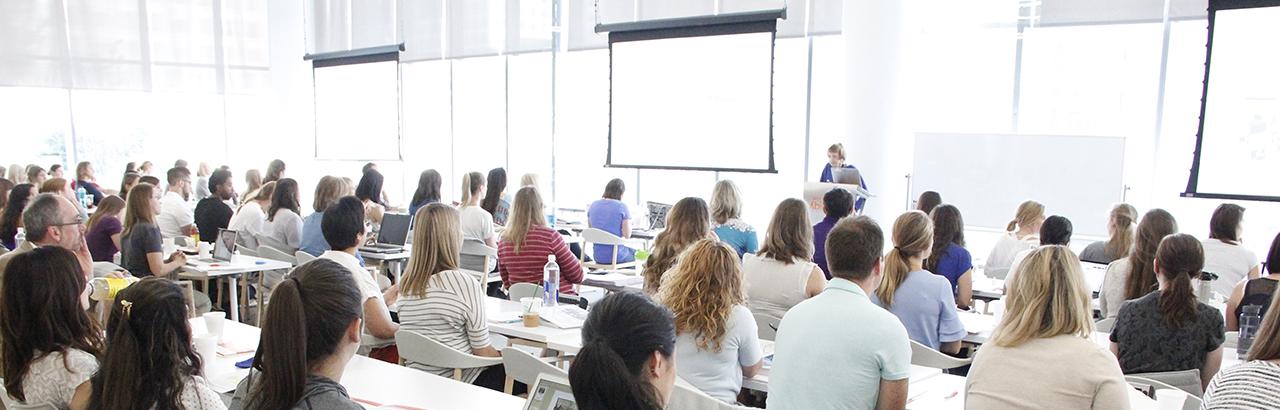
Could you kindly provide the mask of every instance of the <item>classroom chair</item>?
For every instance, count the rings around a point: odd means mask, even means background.
[[[295,254],[295,258],[298,265],[304,264],[318,258],[306,252],[302,251],[296,251]]]
[[[482,272],[492,272],[491,266],[496,266],[498,255],[498,249],[487,246],[484,242],[473,240],[464,240],[460,253],[460,258],[459,262],[460,268]]]
[[[1239,331],[1230,331],[1225,333],[1225,337],[1223,345],[1224,348],[1237,349],[1238,347]]]
[[[622,263],[617,263],[617,257],[620,247],[630,247],[624,239],[613,234],[596,228],[586,228],[580,233],[584,242],[584,253],[595,248],[589,245],[600,245],[611,246],[613,256],[610,260],[614,263],[606,264],[602,264],[595,261],[587,262],[583,260],[582,265],[589,270],[604,270],[615,271],[619,269],[634,269],[638,264],[634,261]]]
[[[678,376],[666,408],[669,409],[694,410],[737,410],[752,409],[749,407],[739,406],[726,403],[708,395]]]
[[[536,284],[528,283],[516,283],[509,288],[508,293],[509,300],[519,302],[522,298],[529,297],[541,297],[542,292],[542,288]]]
[[[239,254],[247,256],[259,257],[256,245],[251,247],[243,244],[237,243],[236,248]]]
[[[1187,394],[1182,407],[1183,410],[1200,410],[1202,403],[1202,399],[1196,395],[1187,392],[1183,389],[1173,386],[1158,380],[1139,376],[1126,376],[1126,382],[1143,393],[1153,397],[1158,390],[1177,390]]]
[[[1111,333],[1114,327],[1116,321],[1116,317],[1112,317],[1099,320],[1100,321],[1095,322],[1095,331],[1105,333]]]
[[[758,337],[763,340],[773,341],[776,337],[777,328],[780,324],[781,318],[766,313],[754,312],[753,313],[758,329]]]
[[[911,364],[919,366],[947,370],[964,366],[972,363],[972,358],[965,358],[963,359],[950,356],[915,341],[911,339],[910,343],[912,353]]]
[[[1178,389],[1198,398],[1203,394],[1199,369],[1190,369],[1182,371],[1139,373],[1126,375],[1126,380],[1131,384],[1147,384],[1155,390],[1173,388]]]
[[[410,331],[400,330],[396,332],[395,339],[402,365],[408,361],[434,366],[454,369],[452,377],[456,380],[462,380],[462,370],[467,369],[488,367],[503,364],[503,359],[499,357],[481,357],[458,351],[420,334]]]
[[[548,374],[564,378],[568,377],[567,371],[553,365],[549,361],[555,361],[559,358],[539,358],[525,351],[512,347],[506,347],[501,350],[503,364],[507,376],[504,386],[504,392],[511,395],[516,381],[532,386],[540,374]]]

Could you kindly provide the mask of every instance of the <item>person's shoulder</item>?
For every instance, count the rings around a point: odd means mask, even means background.
[[[912,274],[914,276],[918,276],[922,282],[933,288],[941,289],[945,288],[949,294],[951,290],[950,281],[945,277],[926,270],[922,270]]]
[[[971,258],[971,254],[966,247],[953,243],[947,245],[945,257],[960,258],[960,257],[967,258]]]
[[[1224,323],[1225,319],[1221,313],[1217,308],[1201,302],[1197,302],[1197,315],[1202,319],[1206,320],[1206,323]]]

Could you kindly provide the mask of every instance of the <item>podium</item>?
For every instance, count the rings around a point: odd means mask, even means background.
[[[808,206],[808,213],[811,226],[825,218],[825,213],[823,210],[823,198],[826,193],[835,188],[841,188],[851,193],[855,203],[861,199],[874,197],[875,196],[857,184],[847,184],[820,182],[806,182],[804,186],[804,194],[803,198]],[[859,212],[855,209],[855,213]]]

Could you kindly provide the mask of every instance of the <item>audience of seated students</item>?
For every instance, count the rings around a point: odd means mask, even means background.
[[[1128,204],[1122,203],[1114,206],[1110,212],[1107,226],[1109,235],[1109,239],[1105,241],[1096,241],[1087,246],[1079,256],[1082,261],[1105,264],[1109,264],[1128,255],[1133,245],[1138,214],[1136,208]]]
[[[827,279],[831,280],[832,276],[829,270],[825,250],[825,242],[829,232],[840,220],[853,212],[853,197],[851,193],[841,188],[835,188],[824,194],[823,203],[824,219],[815,224],[813,228],[815,251],[813,260],[824,273]]]
[[[484,176],[478,172],[468,172],[463,175],[461,200],[459,205],[461,228],[464,240],[469,240],[482,242],[491,247],[497,247],[497,239],[492,215],[479,206],[481,195],[485,188]]]
[[[220,229],[228,228],[233,211],[228,203],[233,200],[236,196],[230,171],[220,169],[212,172],[206,179],[207,193],[205,198],[199,200],[194,211],[194,222],[197,227],[201,241],[212,244],[216,241]]]
[[[972,306],[973,265],[971,253],[965,248],[964,225],[962,216],[956,205],[942,204],[933,209],[930,215],[934,230],[933,243],[929,256],[924,263],[924,269],[935,274],[946,278],[950,284],[956,305],[961,309],[967,309]]]
[[[948,281],[924,269],[924,261],[929,258],[932,248],[933,234],[931,221],[922,211],[910,211],[898,217],[892,228],[892,247],[885,258],[883,279],[873,294],[869,295],[872,301],[895,315],[903,324],[907,331],[909,338],[925,346],[950,354],[958,354],[966,331],[957,314],[955,299]]]
[[[97,182],[95,176],[94,168],[90,162],[83,161],[77,164],[76,171],[76,177],[74,183],[76,187],[85,189],[91,200],[94,206],[98,206],[106,196]]]
[[[621,199],[625,191],[625,185],[623,180],[615,178],[609,181],[606,185],[602,198],[591,203],[588,209],[588,226],[608,232],[620,238],[631,238],[630,212],[628,207]],[[595,244],[592,257],[597,263],[606,264],[615,263],[615,246]],[[619,245],[616,249],[616,263],[627,263],[635,260],[634,249]]]
[[[1222,361],[1225,328],[1222,314],[1214,307],[1198,302],[1192,288],[1193,279],[1198,278],[1205,262],[1200,241],[1188,234],[1174,234],[1164,238],[1159,245],[1154,265],[1159,285],[1158,290],[1124,304],[1118,313],[1110,338],[1110,349],[1118,358],[1122,371],[1126,374],[1199,370],[1202,387],[1206,386],[1219,369]]]
[[[1004,279],[1012,264],[1013,259],[1019,252],[1037,247],[1039,240],[1038,235],[1041,225],[1045,219],[1044,206],[1037,202],[1028,200],[1019,205],[1015,218],[1008,225],[1005,234],[1000,237],[985,261],[984,274],[997,279]]]
[[[269,164],[265,176],[262,180],[262,184],[278,181],[286,177],[286,165],[281,159],[274,159]]]
[[[758,329],[752,313],[745,305],[745,294],[737,255],[731,248],[713,239],[703,239],[691,244],[682,259],[668,272],[656,298],[673,312],[677,331],[676,356],[680,364],[676,369],[680,377],[712,397],[728,403],[735,403],[744,377],[753,377],[762,367],[763,352],[758,337]]]
[[[49,167],[48,174],[50,178],[61,178],[65,179],[64,172],[62,164],[54,164]]]
[[[34,196],[22,216],[27,238],[13,250],[0,256],[0,275],[3,274],[10,260],[22,254],[41,247],[55,246],[73,251],[79,260],[83,272],[93,271],[91,256],[84,242],[85,227],[84,220],[80,218],[74,205],[62,195],[48,193]]]
[[[756,253],[758,246],[758,238],[754,228],[740,219],[743,206],[739,189],[731,180],[722,180],[716,183],[710,202],[710,210],[713,221],[713,231],[721,241],[733,248],[740,258],[747,253]]]
[[[409,215],[416,215],[418,209],[428,204],[433,203],[441,202],[441,194],[442,178],[438,171],[431,169],[427,169],[421,173],[418,182],[417,187],[410,201],[409,210]]]
[[[35,186],[30,184],[23,183],[16,185],[9,191],[7,201],[2,213],[0,213],[0,244],[9,250],[15,250],[18,245],[16,238],[19,228],[22,227],[22,218],[23,212],[30,199],[37,195],[37,190]]]
[[[196,178],[193,188],[194,188],[194,200],[198,202],[212,195],[213,193],[211,188],[208,183],[212,170],[207,162],[200,162],[197,167]]]
[[[822,292],[828,283],[822,271],[811,259],[813,252],[813,232],[807,221],[807,205],[801,200],[789,198],[782,201],[774,211],[763,243],[757,253],[743,255],[742,268],[746,289],[748,307],[756,315],[762,314],[779,319],[793,306]]]
[[[9,264],[0,287],[0,320],[7,325],[0,327],[0,350],[5,358],[2,370],[5,390],[12,399],[27,406],[49,405],[57,409],[84,408],[88,398],[88,381],[98,369],[98,358],[103,347],[101,332],[96,321],[87,314],[86,274],[72,251],[55,246],[34,249],[13,258]]]
[[[125,201],[117,196],[111,195],[103,199],[87,222],[87,230],[85,241],[94,262],[113,262],[114,256],[120,250],[123,225],[121,219],[125,206]]]
[[[26,167],[27,182],[37,186],[41,185],[48,179],[48,175],[42,167],[32,164]]]
[[[1078,258],[1065,246],[1051,245],[1038,248],[1027,259],[1022,270],[1013,278],[1015,291],[1005,298],[1006,312],[989,341],[978,351],[967,376],[965,398],[966,408],[1019,408],[1031,406],[1060,409],[1103,408],[1128,409],[1130,388],[1115,357],[1090,339],[1093,332],[1089,293]]]
[[[229,222],[229,230],[237,231],[241,236],[254,235],[265,235],[264,227],[267,217],[266,211],[270,208],[277,184],[276,182],[271,182],[262,185],[259,189],[255,191],[255,195],[250,197],[239,206]]]
[[[124,228],[121,235],[121,265],[135,276],[142,277],[155,275],[166,276],[186,263],[186,255],[180,251],[176,251],[166,259],[163,253],[163,241],[161,233],[155,222],[157,211],[160,207],[158,194],[154,186],[147,184],[140,184],[133,189],[127,202],[124,221]]]
[[[156,222],[165,238],[184,237],[197,232],[194,222],[194,213],[188,202],[191,196],[191,186],[192,182],[189,169],[184,168],[172,168],[167,173],[168,188],[163,195],[161,202],[160,212]]]
[[[348,270],[361,295],[365,332],[379,339],[393,339],[399,325],[392,320],[388,307],[394,304],[398,296],[398,287],[393,285],[383,293],[371,272],[363,266],[357,256],[358,248],[365,239],[364,227],[365,221],[363,203],[354,197],[348,196],[340,199],[325,211],[322,222],[322,232],[331,249],[323,253],[319,258],[337,262]],[[279,182],[282,186],[292,179],[287,178]]]
[[[1273,309],[1268,311],[1263,319],[1257,335],[1243,362],[1220,372],[1211,380],[1203,396],[1203,409],[1257,409],[1274,408],[1280,401],[1280,389],[1276,388],[1280,375],[1280,309]],[[1280,292],[1276,292],[1269,303],[1280,306]]]
[[[118,195],[123,199],[127,200],[128,192],[135,186],[140,183],[141,175],[133,172],[123,174]]]
[[[637,410],[660,410],[666,408],[672,394],[677,375],[675,354],[676,334],[672,312],[655,303],[642,293],[616,292],[593,305],[581,330],[582,347],[569,370],[569,381],[578,409],[587,410],[632,409]]]
[[[1122,304],[1126,301],[1139,298],[1155,290],[1157,284],[1154,263],[1159,244],[1164,237],[1178,232],[1177,224],[1172,215],[1162,209],[1152,209],[1143,216],[1138,225],[1134,246],[1128,257],[1116,260],[1107,266],[1099,296],[1099,310],[1103,318],[1112,318],[1117,315]]]
[[[560,293],[564,294],[577,295],[572,285],[581,283],[584,278],[584,271],[578,260],[571,252],[560,233],[548,227],[547,222],[542,213],[543,203],[536,188],[526,187],[518,190],[512,207],[510,222],[503,233],[498,248],[498,267],[505,289],[516,283],[533,283],[541,286],[543,279],[543,270],[552,255],[560,270]]]
[[[291,272],[290,279],[282,281],[272,293],[271,308],[266,311],[259,343],[253,359],[253,371],[238,384],[229,408],[234,410],[299,409],[339,409],[358,410],[364,407],[351,399],[344,387],[340,383],[347,364],[359,349],[361,337],[361,309],[360,294],[346,269],[340,264],[326,260],[316,260],[300,266]]]
[[[112,306],[106,328],[107,342],[99,370],[93,377],[89,408],[100,409],[138,408],[142,409],[163,408],[208,409],[217,410],[226,408],[218,393],[211,388],[202,376],[202,361],[194,349],[188,321],[188,310],[182,287],[173,281],[161,278],[147,278],[132,285],[119,292]]]
[[[1048,218],[1041,224],[1039,236],[1039,246],[1056,245],[1060,245],[1069,247],[1073,231],[1073,226],[1069,219],[1062,216],[1055,215]],[[1021,264],[1036,248],[1032,248],[1017,253],[1010,264],[1010,268],[1005,277],[1005,282],[1009,283],[1013,282],[1012,278],[1016,275]],[[1008,286],[1005,287],[1005,294],[1009,292]]]
[[[1254,279],[1250,279],[1237,284],[1227,301],[1226,310],[1226,331],[1239,331],[1239,319],[1243,306],[1257,305],[1261,307],[1260,314],[1265,316],[1269,310],[1272,295],[1276,293],[1277,284],[1280,280],[1280,234],[1277,234],[1270,247],[1264,264],[1267,274]]]
[[[315,189],[313,201],[313,212],[303,219],[303,226],[299,250],[314,256],[318,256],[331,249],[323,236],[322,223],[324,212],[342,197],[355,195],[349,179],[333,176],[324,176],[319,181]]]
[[[651,255],[646,261],[643,271],[645,292],[651,294],[657,293],[663,281],[664,274],[676,264],[681,253],[692,244],[705,238],[715,238],[715,234],[711,231],[711,220],[706,202],[697,197],[686,197],[676,202],[667,215],[665,229],[656,236]]]
[[[414,228],[414,246],[403,278],[399,311],[401,330],[417,333],[458,351],[482,357],[499,357],[500,353],[491,344],[485,309],[486,297],[482,284],[472,275],[459,269],[462,240],[457,209],[444,204],[434,203],[421,208],[415,218],[418,222]],[[463,369],[461,381],[474,383],[496,390],[502,390],[506,375],[500,365],[487,368]],[[407,366],[449,378],[453,377],[453,369],[409,361]]]
[[[827,154],[829,161],[824,167],[820,177],[819,182],[835,182],[832,170],[834,168],[857,169],[853,165],[845,163],[846,159],[846,151],[841,143],[832,144],[828,149]],[[859,198],[855,204],[854,208],[858,211],[862,210],[865,204],[866,198]],[[858,185],[864,189],[868,189],[864,178],[861,178]]]
[[[931,214],[934,209],[943,203],[940,193],[933,191],[923,191],[916,202],[916,209],[928,215]]]
[[[911,372],[911,351],[908,335],[903,325],[895,316],[874,304],[868,296],[876,289],[882,278],[882,253],[885,238],[878,225],[869,217],[859,216],[840,220],[831,230],[826,242],[829,264],[833,278],[822,293],[798,304],[789,311],[778,327],[767,408],[780,410],[825,408],[880,409],[902,409],[907,404],[908,378]],[[839,377],[833,377],[832,369],[839,369]]]
[[[371,169],[364,172],[361,177],[355,188],[355,196],[362,201],[366,214],[366,218],[376,226],[381,226],[383,216],[387,209],[387,207],[382,199],[382,193],[384,178],[382,174],[375,169]]]
[[[300,216],[300,197],[298,183],[289,177],[276,181],[276,186],[272,196],[271,202],[266,214],[267,218],[263,226],[263,237],[271,241],[268,245],[282,247],[281,251],[292,254],[300,247],[303,222]]]
[[[263,187],[264,183],[263,183],[260,171],[256,169],[249,169],[245,174],[246,189],[239,203],[244,203],[249,201],[258,194],[259,189]]]
[[[1245,208],[1235,204],[1221,204],[1215,209],[1210,220],[1210,238],[1203,241],[1205,260],[1205,271],[1217,274],[1218,278],[1212,281],[1212,288],[1214,292],[1223,296],[1230,295],[1234,287],[1243,280],[1257,278],[1260,274],[1259,262],[1256,255],[1241,245],[1243,234],[1243,221]]]
[[[490,170],[487,176],[486,189],[484,197],[480,200],[480,207],[491,214],[496,225],[506,226],[508,219],[511,205],[505,194],[507,183],[507,175],[505,169],[500,167]]]

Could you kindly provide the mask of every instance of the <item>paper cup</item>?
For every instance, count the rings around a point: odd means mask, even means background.
[[[203,373],[207,375],[210,373],[209,370],[217,357],[217,346],[218,340],[217,336],[208,333],[207,335],[196,337],[194,343],[196,352],[200,357],[203,363]]]
[[[206,259],[211,257],[212,248],[212,244],[204,242],[198,242],[198,254],[200,258],[204,258]]]
[[[540,324],[539,313],[542,306],[542,302],[541,298],[533,297],[520,298],[522,317],[524,326],[529,327],[536,327]]]
[[[1187,394],[1179,390],[1167,389],[1156,390],[1156,399],[1157,409],[1162,410],[1182,410]]]
[[[216,311],[205,313],[203,316],[209,334],[218,338],[215,340],[221,340],[222,335],[225,322],[226,314],[225,312]]]

